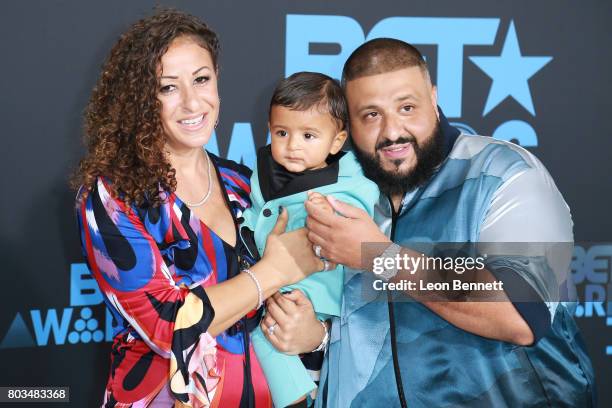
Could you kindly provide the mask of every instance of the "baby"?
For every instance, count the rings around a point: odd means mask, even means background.
[[[254,238],[259,254],[263,254],[267,236],[273,228],[279,213],[279,207],[287,209],[289,217],[287,231],[305,227],[306,214],[304,203],[307,199],[329,211],[334,211],[323,196],[330,195],[352,205],[365,210],[371,215],[380,194],[376,184],[366,178],[352,153],[340,151],[347,137],[348,114],[345,98],[337,81],[323,74],[307,72],[299,72],[281,81],[276,87],[270,105],[268,126],[271,134],[271,144],[258,150],[256,167],[251,178],[251,193],[252,207],[245,212],[243,226],[254,232]],[[316,386],[298,356],[286,355],[276,350],[268,341],[258,327],[252,334],[253,345],[269,385],[275,407],[284,407],[301,400],[315,390]],[[308,296],[318,317],[322,321],[340,314],[344,276],[343,266],[339,265],[336,270],[317,273],[283,290],[300,289]]]

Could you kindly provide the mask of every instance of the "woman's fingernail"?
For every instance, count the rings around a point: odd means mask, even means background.
[[[278,209],[280,215],[283,211],[283,206],[279,206]]]

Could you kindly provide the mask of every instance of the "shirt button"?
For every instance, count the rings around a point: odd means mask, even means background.
[[[263,210],[263,215],[266,217],[270,217],[272,215],[272,211],[268,208],[267,208]]]

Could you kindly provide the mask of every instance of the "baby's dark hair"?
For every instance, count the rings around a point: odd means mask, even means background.
[[[274,91],[270,104],[269,116],[273,106],[282,106],[293,110],[302,111],[308,110],[316,106],[322,107],[337,121],[340,130],[346,130],[348,122],[348,112],[346,100],[341,87],[338,81],[324,74],[312,72],[297,72],[279,82]]]

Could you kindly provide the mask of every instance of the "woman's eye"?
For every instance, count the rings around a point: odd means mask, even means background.
[[[378,116],[378,112],[370,112],[365,115],[366,119],[370,119],[374,118]]]
[[[407,105],[408,106],[404,106],[403,105],[402,110],[406,112],[411,112],[414,108],[413,106]]]
[[[200,76],[196,78],[195,81],[196,84],[203,84],[209,81],[210,77],[208,76]]]
[[[160,93],[164,94],[173,91],[176,87],[173,85],[165,85],[160,88]]]
[[[287,135],[287,132],[283,130],[280,130],[276,132],[277,135],[283,137]]]

